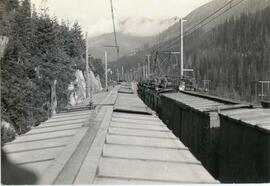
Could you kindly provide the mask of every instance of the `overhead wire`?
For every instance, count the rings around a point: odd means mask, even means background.
[[[242,3],[242,2],[246,0],[241,0],[237,3],[233,5],[231,4],[236,0],[230,0],[230,1],[226,3],[221,7],[217,10],[200,21],[194,26],[191,26],[193,27],[187,29],[183,35],[183,37],[185,37],[198,30],[206,25],[210,23],[230,10],[235,7]],[[175,37],[168,42],[164,42],[165,46],[168,46],[165,48],[170,48],[179,42],[179,38],[181,38],[181,35]],[[154,52],[155,53],[162,48],[164,48],[164,44],[163,46],[159,44],[155,50],[150,53]],[[220,12],[221,10],[222,12],[216,16],[215,15],[219,12]],[[225,8],[229,5],[230,5],[229,8]],[[213,18],[209,20],[212,16]],[[222,10],[225,9],[224,11],[223,11]]]
[[[241,0],[237,3],[233,5],[231,4],[236,0],[232,0],[228,2],[216,11],[202,20],[194,26],[186,30],[182,37],[185,37],[198,30],[206,25],[210,23],[216,19],[230,10],[235,7],[242,3],[242,2],[246,0]],[[166,47],[168,48],[172,47],[174,45],[178,42],[179,42],[179,38],[182,36],[177,36],[172,39],[167,43],[171,43]],[[208,19],[215,15],[216,14],[220,11],[227,7],[229,4],[230,6],[230,7],[211,19],[209,20]],[[208,21],[206,22],[205,22],[207,19]]]
[[[198,22],[195,26],[193,26],[186,31],[187,32],[188,32],[193,29],[195,28],[206,20],[210,18],[221,10],[223,9],[233,2],[235,0],[231,0],[228,2],[224,4],[226,5],[224,5],[217,10],[215,11],[211,14],[206,17],[200,21],[199,20],[199,24]],[[172,39],[172,41],[175,41],[175,39],[179,39],[181,36],[182,35],[178,36]],[[184,35],[185,37],[185,34]]]
[[[114,38],[115,42],[115,46],[117,54],[117,58],[119,59],[120,55],[119,53],[120,51],[117,40],[117,36],[116,32],[115,23],[114,13],[113,4],[112,0],[110,0],[111,8],[112,20],[113,24]]]
[[[186,32],[188,32],[193,29],[197,27],[197,25],[199,25],[205,21],[206,20],[210,18],[217,13],[229,5],[231,5],[231,3],[235,0],[231,0],[229,1],[226,3],[224,3],[226,4],[222,6],[222,7],[215,11],[210,15],[206,17],[198,23],[196,23],[198,24],[188,29]]]

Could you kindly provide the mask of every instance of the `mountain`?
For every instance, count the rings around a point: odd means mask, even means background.
[[[259,10],[263,9],[270,5],[270,0],[213,0],[207,3],[196,9],[186,16],[184,19],[187,20],[184,24],[184,32],[191,32],[197,28],[196,25],[200,26],[205,25],[201,28],[205,31],[208,31],[220,24],[224,23],[227,19],[233,17],[237,18],[244,13],[254,13]],[[160,43],[165,42],[176,37],[180,35],[180,27],[179,23],[176,23],[158,35],[158,41]],[[149,46],[153,46],[157,43],[155,40],[153,43],[149,44]]]
[[[270,0],[213,0],[209,2],[196,9],[187,15],[184,19],[187,20],[184,24],[184,32],[189,33],[200,27],[201,30],[205,31],[209,31],[214,28],[223,23],[230,18],[233,17],[236,19],[240,17],[244,13],[254,13],[267,7],[270,6]],[[132,56],[137,59],[144,57],[146,53],[153,51],[156,47],[160,47],[166,50],[167,48],[167,44],[173,41],[174,42],[176,37],[180,37],[180,26],[178,22],[169,27],[165,30],[159,34],[148,44],[147,43],[148,48],[142,48],[137,50],[137,55]],[[117,63],[116,61],[114,65],[115,66],[125,65],[126,56],[124,60],[120,59]],[[177,45],[181,41],[175,42]]]
[[[258,11],[259,10],[264,9],[268,6],[270,5],[270,0],[212,0],[212,1],[204,5],[193,11],[185,17],[187,21],[185,25],[186,30],[189,29],[195,25],[199,24],[201,22],[201,24],[206,24],[206,26],[204,26],[205,31],[207,31],[220,24],[224,22],[229,18],[234,17],[234,18],[238,18],[244,13],[254,13]],[[203,22],[200,21],[204,20]]]
[[[162,32],[169,27],[173,25],[177,20],[177,18],[178,17],[153,19],[145,17],[127,17],[129,18],[124,18],[118,22],[117,26],[118,30],[122,33],[139,36],[151,36],[156,35]]]
[[[150,52],[155,49],[156,46],[165,46],[165,44],[175,40],[180,34],[180,27],[179,23],[174,24],[178,18],[174,17],[169,19],[159,20],[154,20],[146,18],[129,18],[122,20],[120,20],[118,24],[119,30],[117,34],[118,42],[120,46],[120,57],[127,56],[144,53],[144,51]],[[204,31],[209,31],[232,17],[238,18],[244,13],[254,13],[259,10],[263,9],[270,5],[270,0],[213,0],[196,9],[186,16],[184,19],[187,20],[184,24],[184,32],[189,33],[195,30],[199,27]],[[96,57],[104,59],[104,49],[101,45],[114,45],[114,37],[113,33],[109,33],[89,39],[90,53]],[[107,49],[109,61],[113,61],[117,59],[115,49]],[[119,61],[119,65],[123,65],[127,58]],[[136,37],[135,33],[140,33]],[[146,37],[141,33],[145,33]]]
[[[140,47],[150,42],[153,38],[154,37],[148,36],[138,36],[130,35],[118,32],[117,35],[118,44],[120,47],[120,56],[132,54],[134,53],[136,48]],[[105,48],[102,46],[107,45],[114,45],[114,36],[113,32],[108,34],[104,34],[93,38],[88,39],[89,45],[89,53],[95,57],[97,58],[104,59],[104,54]],[[113,48],[106,48],[108,55],[108,61],[113,61],[117,59],[116,50]]]
[[[184,25],[185,34],[184,41],[184,67],[188,69],[193,69],[192,73],[185,73],[185,76],[189,77],[195,80],[196,86],[203,87],[203,80],[207,80],[210,82],[209,89],[210,94],[237,100],[252,102],[257,100],[258,96],[258,81],[269,80],[270,76],[270,34],[269,30],[270,26],[270,0],[214,0],[195,10],[185,17],[187,21]],[[114,71],[123,65],[124,73],[136,72],[139,70],[138,74],[142,75],[142,63],[146,58],[146,54],[152,54],[150,68],[155,77],[160,77],[166,75],[175,76],[179,76],[180,65],[179,64],[179,58],[174,58],[166,53],[160,52],[168,50],[175,51],[180,51],[179,24],[175,24],[159,36],[159,44],[154,43],[150,45],[151,47],[142,49],[132,56],[125,56],[114,63],[110,64]]]
[[[120,56],[129,55],[134,54],[137,49],[141,47],[144,48],[149,47],[147,43],[152,43],[156,38],[156,34],[160,33],[170,26],[174,24],[177,19],[174,17],[167,19],[156,19],[156,20],[144,17],[127,17],[129,18],[124,18],[116,23],[118,44],[120,47]],[[89,50],[92,55],[99,58],[104,59],[104,50],[103,45],[114,45],[114,33],[108,33],[106,34],[100,35],[89,39]],[[116,54],[115,49],[107,48],[108,56],[110,61],[116,60]]]

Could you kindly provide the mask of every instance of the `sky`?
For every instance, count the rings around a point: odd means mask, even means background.
[[[171,26],[177,19],[172,19],[175,17],[183,17],[195,9],[212,0],[113,0],[114,9],[116,24],[116,30],[127,34],[144,36],[155,35]],[[111,13],[110,4],[110,0],[47,0],[47,5],[49,9],[49,14],[53,16],[57,16],[59,20],[68,20],[71,24],[76,21],[81,25],[84,32],[88,32],[89,37],[92,37],[107,33],[113,32]],[[41,0],[31,0],[31,4],[35,4],[36,9],[39,10],[43,5]]]

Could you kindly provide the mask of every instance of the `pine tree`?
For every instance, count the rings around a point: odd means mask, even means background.
[[[36,13],[35,8],[31,13],[30,0],[24,0],[19,4],[17,0],[10,0],[9,9],[12,10],[9,17],[8,27],[5,28],[5,32],[9,34],[9,42],[2,61],[1,59],[1,100],[2,106],[1,108],[2,118],[13,125],[19,134],[23,133],[29,130],[31,126],[38,125],[50,117],[51,113],[51,90],[54,81],[57,81],[56,92],[58,103],[58,111],[67,105],[69,96],[68,87],[69,83],[75,79],[75,73],[76,69],[85,69],[82,59],[85,52],[85,42],[83,38],[81,28],[77,22],[70,28],[68,23],[63,22],[59,24],[56,17],[52,18],[46,15]],[[101,65],[101,61],[96,63],[97,66]]]

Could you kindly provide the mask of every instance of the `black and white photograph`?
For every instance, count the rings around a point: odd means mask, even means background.
[[[231,184],[270,184],[270,0],[0,0],[0,45],[1,115],[1,185],[8,185],[208,185]]]

